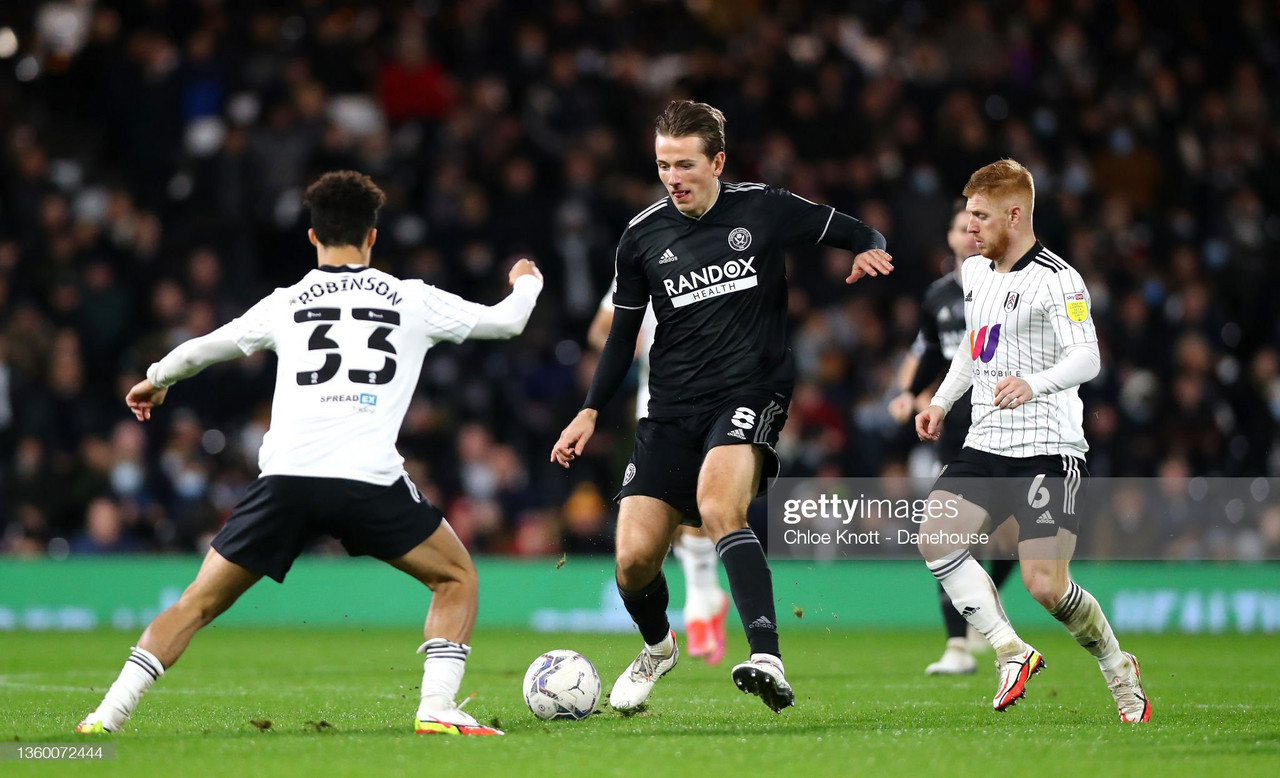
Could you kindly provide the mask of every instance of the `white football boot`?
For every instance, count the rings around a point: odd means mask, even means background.
[[[619,676],[610,692],[609,701],[611,707],[624,712],[634,710],[644,704],[651,692],[656,681],[676,666],[679,656],[679,651],[674,631],[670,631],[664,643],[669,643],[671,649],[666,653],[654,653],[647,644],[628,669]],[[657,648],[666,648],[661,643]]]
[[[1032,677],[1040,672],[1046,665],[1040,652],[1026,644],[1023,652],[1003,662],[997,661],[997,667],[1000,674],[998,691],[993,699],[993,708],[997,711],[1004,711],[1017,703],[1026,693],[1026,687]]]
[[[127,717],[120,715],[109,708],[102,710],[106,706],[99,706],[74,728],[77,734],[92,734],[113,733],[119,730]]]
[[[1108,686],[1116,703],[1120,720],[1125,723],[1144,723],[1150,720],[1151,706],[1141,682],[1140,666],[1138,660],[1131,654],[1123,652],[1130,666],[1118,676],[1108,678]]]
[[[476,736],[502,736],[504,732],[493,727],[480,724],[475,718],[452,703],[442,708],[420,709],[415,717],[415,734],[471,735]]]
[[[939,660],[927,666],[925,671],[927,675],[957,675],[972,674],[976,672],[977,662],[968,650],[965,638],[956,638],[948,640],[946,649]]]

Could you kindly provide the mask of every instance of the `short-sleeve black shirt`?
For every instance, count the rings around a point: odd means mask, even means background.
[[[618,245],[615,307],[639,309],[652,301],[658,325],[650,355],[650,417],[677,417],[702,412],[722,403],[730,393],[745,389],[764,389],[789,395],[795,379],[786,333],[788,295],[783,252],[788,246],[819,243],[830,225],[834,209],[763,184],[722,184],[716,202],[699,218],[686,217],[667,197],[643,211],[630,222]]]

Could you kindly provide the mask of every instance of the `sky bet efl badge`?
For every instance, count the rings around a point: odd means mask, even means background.
[[[1079,322],[1084,322],[1088,316],[1088,310],[1084,292],[1077,292],[1065,295],[1066,309],[1068,316],[1072,321]]]

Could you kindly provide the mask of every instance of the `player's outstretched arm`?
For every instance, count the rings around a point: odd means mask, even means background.
[[[151,365],[147,371],[147,379],[135,385],[126,396],[126,404],[140,421],[148,420],[154,407],[163,403],[169,387],[178,381],[195,375],[210,365],[240,357],[245,355],[236,337],[232,322],[206,335],[182,343],[158,362]]]
[[[563,431],[553,448],[550,461],[558,463],[563,467],[568,468],[577,455],[582,453],[593,434],[598,412],[594,409],[584,407]]]
[[[543,276],[534,262],[528,259],[520,259],[511,268],[508,279],[513,288],[512,294],[494,306],[480,306],[478,318],[468,337],[474,339],[506,339],[521,334],[532,312],[539,294],[543,287]]]
[[[846,283],[852,284],[866,276],[888,275],[893,269],[891,255],[885,251],[887,243],[883,235],[865,223],[828,205],[820,205],[781,189],[767,189],[764,194],[770,201],[770,210],[780,222],[783,245],[815,242],[822,245],[850,251],[856,256]]]
[[[616,307],[611,328],[603,349],[583,408],[564,430],[552,450],[550,460],[567,467],[576,456],[581,454],[593,433],[598,410],[610,400],[621,384],[632,363],[636,341],[646,310]]]
[[[855,255],[850,275],[846,279],[846,283],[851,284],[868,275],[874,277],[891,273],[893,269],[892,257],[886,250],[886,241],[883,235],[870,226],[851,216],[832,209],[827,216],[827,220],[818,244],[849,250]]]
[[[150,420],[152,408],[162,405],[167,394],[168,388],[156,388],[149,379],[145,379],[132,387],[126,397],[126,404],[140,422]]]
[[[880,275],[887,275],[893,271],[892,256],[882,249],[872,249],[856,255],[852,267],[850,275],[845,279],[847,284],[852,284],[866,276],[876,277]]]
[[[915,422],[918,438],[922,441],[932,442],[938,440],[940,436],[943,422],[948,412],[947,410],[937,405],[929,405],[915,417]]]

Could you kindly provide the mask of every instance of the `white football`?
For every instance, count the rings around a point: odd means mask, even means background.
[[[566,719],[584,719],[595,710],[602,690],[601,680],[593,664],[585,657],[575,651],[562,649],[543,653],[530,665],[525,675],[523,688],[526,703],[533,714],[543,720]]]

